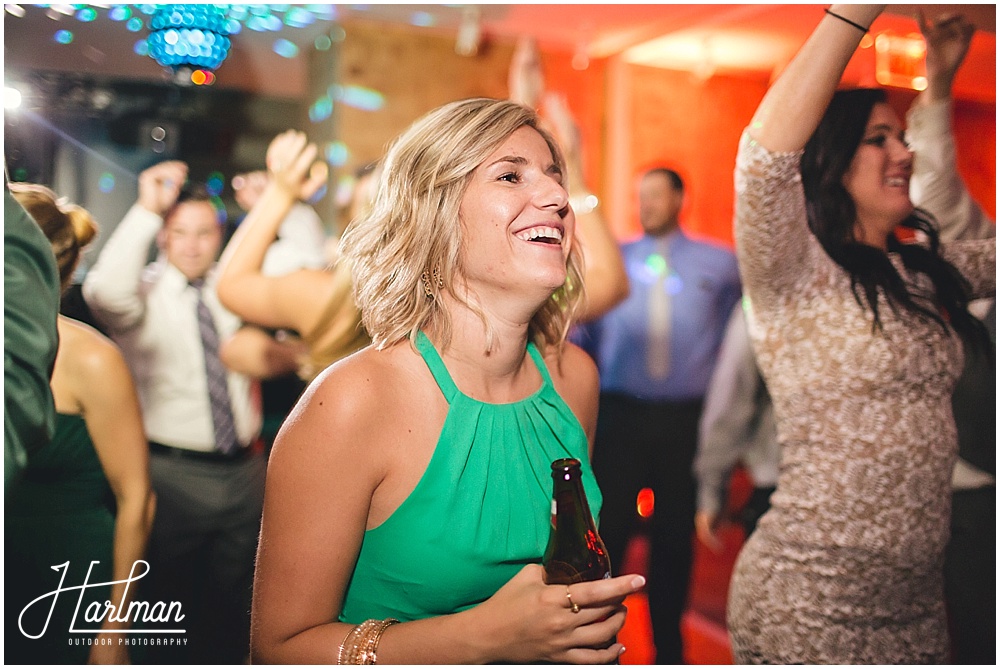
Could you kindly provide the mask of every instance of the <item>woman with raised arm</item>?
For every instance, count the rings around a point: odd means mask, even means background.
[[[219,262],[219,277],[216,290],[223,305],[246,322],[264,328],[293,331],[302,337],[305,351],[300,357],[298,373],[303,380],[310,381],[331,363],[366,346],[371,341],[360,322],[360,315],[351,296],[350,270],[340,263],[321,269],[305,267],[280,275],[265,273],[265,261],[284,221],[301,200],[308,200],[327,181],[328,171],[324,162],[313,163],[308,179],[292,188],[281,180],[283,174],[294,167],[274,157],[275,147],[298,141],[301,148],[306,146],[305,134],[289,131],[275,138],[267,153],[269,179],[247,215],[226,247]],[[270,351],[275,345],[264,333],[245,328],[223,351],[227,364],[244,372],[262,377],[276,376],[287,371],[290,347],[282,347],[273,357]]]
[[[29,456],[26,473],[5,504],[5,580],[8,624],[16,629],[19,622],[44,622],[45,618],[31,618],[50,603],[38,604],[21,619],[20,610],[60,581],[52,570],[66,562],[65,587],[84,583],[103,584],[116,580],[116,585],[90,588],[83,595],[60,598],[46,636],[36,640],[24,636],[46,630],[42,626],[8,634],[5,661],[13,663],[128,664],[128,646],[121,642],[129,623],[125,614],[136,588],[125,585],[136,561],[144,557],[155,506],[149,471],[148,449],[132,375],[114,343],[84,324],[61,315],[57,319],[59,345],[51,382],[57,415],[53,442]],[[10,183],[11,193],[39,225],[51,243],[64,291],[69,285],[84,248],[97,233],[97,225],[86,210],[66,203],[47,188],[36,184]],[[64,634],[73,619],[77,628],[101,628],[89,644],[67,645]],[[84,619],[94,601],[101,620]],[[108,614],[104,602],[120,607],[119,615]]]
[[[448,104],[422,117],[393,144],[383,163],[372,210],[349,226],[342,239],[342,255],[352,270],[355,295],[374,345],[329,367],[308,389],[278,435],[270,460],[253,607],[252,652],[254,661],[293,663],[378,662],[385,663],[611,663],[624,649],[614,638],[626,619],[622,601],[645,583],[637,574],[570,585],[545,585],[540,563],[549,533],[552,460],[571,456],[584,462],[584,485],[596,516],[601,497],[588,462],[597,409],[597,372],[586,353],[564,340],[580,300],[579,256],[561,154],[532,111],[510,101],[473,99]],[[298,134],[274,145],[274,159],[293,168],[278,173],[277,183],[293,191],[301,186],[316,151]]]
[[[745,292],[750,297],[749,325],[758,360],[773,397],[782,451],[781,473],[770,507],[739,556],[731,584],[728,615],[734,658],[738,663],[897,664],[947,661],[947,634],[942,587],[943,551],[948,538],[950,477],[957,449],[950,403],[951,390],[962,367],[962,341],[979,341],[983,329],[967,310],[968,299],[995,293],[995,241],[939,243],[933,220],[912,206],[908,192],[913,160],[899,119],[878,90],[835,91],[847,63],[882,6],[834,5],[764,98],[741,141],[736,170],[736,240]]]

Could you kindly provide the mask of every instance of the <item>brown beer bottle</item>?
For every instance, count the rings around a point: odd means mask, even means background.
[[[597,531],[582,484],[580,460],[572,458],[563,458],[552,462],[553,492],[550,536],[543,558],[546,584],[569,584],[611,577],[610,561],[604,544]]]

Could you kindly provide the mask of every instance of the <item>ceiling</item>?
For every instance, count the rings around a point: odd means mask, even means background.
[[[485,41],[535,37],[542,49],[569,51],[586,60],[619,56],[632,63],[712,74],[728,72],[774,72],[788,61],[822,16],[824,5],[640,4],[373,4],[357,5],[243,5],[244,14],[251,18],[250,8],[265,8],[279,18],[288,18],[292,8],[313,12],[306,22],[279,21],[270,29],[244,29],[233,37],[233,49],[272,51],[276,39],[283,38],[303,47],[338,21],[364,19],[412,26],[416,29],[458,35],[464,28]],[[158,66],[148,58],[132,64],[106,53],[113,39],[125,39],[124,46],[111,53],[129,52],[137,38],[143,37],[146,31],[128,32],[123,22],[110,19],[110,10],[120,5],[59,5],[39,6],[6,4],[4,14],[5,68],[88,68],[118,73],[125,67],[137,67],[145,77],[159,74]],[[872,27],[872,34],[887,30],[902,34],[918,31],[914,18],[919,8],[930,18],[961,12],[979,28],[966,63],[956,83],[956,92],[969,98],[995,100],[995,44],[996,6],[992,4],[964,5],[890,5]],[[73,53],[73,45],[54,44],[51,37],[56,28],[72,28],[79,36],[75,45],[84,51]],[[84,7],[94,8],[90,20],[82,21],[78,12]],[[143,18],[138,5],[131,5],[134,16]],[[52,48],[38,49],[39,44],[49,44]]]

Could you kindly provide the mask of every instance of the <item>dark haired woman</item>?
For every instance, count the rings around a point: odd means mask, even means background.
[[[728,620],[736,662],[876,664],[946,662],[947,637],[942,588],[943,550],[948,538],[950,477],[956,452],[955,427],[950,405],[951,390],[962,367],[962,340],[981,337],[980,325],[966,310],[969,299],[995,292],[995,240],[939,244],[933,222],[913,208],[908,192],[913,160],[899,120],[879,91],[834,92],[849,59],[882,6],[834,5],[762,102],[742,140],[736,170],[737,209],[736,240],[745,290],[751,301],[749,325],[759,362],[774,400],[783,457],[781,473],[771,506],[739,557],[731,584]]]

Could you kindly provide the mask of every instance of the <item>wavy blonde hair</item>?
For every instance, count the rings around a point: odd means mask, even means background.
[[[62,291],[69,287],[83,250],[94,238],[98,232],[98,226],[88,211],[56,195],[51,189],[39,184],[13,182],[8,185],[12,195],[33,218],[50,242],[57,263]]]
[[[476,98],[446,104],[426,114],[395,140],[384,158],[372,209],[347,226],[340,243],[343,260],[351,264],[356,301],[374,345],[380,349],[409,337],[412,342],[420,330],[432,326],[445,348],[451,340],[452,322],[439,299],[426,297],[422,275],[431,277],[431,291],[443,290],[478,314],[483,322],[490,349],[495,335],[474,295],[467,300],[457,294],[454,283],[462,274],[463,231],[458,211],[473,172],[492,152],[517,130],[527,125],[543,136],[558,167],[565,174],[565,161],[555,139],[541,127],[535,111],[507,100]],[[529,337],[539,346],[562,345],[583,299],[582,255],[575,237],[570,243],[566,282],[541,306],[529,323]],[[438,289],[437,276],[443,287]]]

